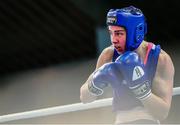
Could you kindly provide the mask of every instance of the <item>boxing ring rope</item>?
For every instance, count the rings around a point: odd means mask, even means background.
[[[95,101],[94,102],[85,104],[81,103],[77,103],[66,105],[53,107],[41,109],[29,111],[17,113],[5,115],[0,116],[0,123],[8,122],[9,121],[25,119],[31,118],[35,118],[45,116],[59,114],[66,113],[70,112],[79,111],[90,109],[104,107],[113,105],[112,104],[112,98],[108,98],[104,99],[100,99]],[[173,88],[173,96],[178,95],[180,95],[180,87],[175,87],[177,88]]]

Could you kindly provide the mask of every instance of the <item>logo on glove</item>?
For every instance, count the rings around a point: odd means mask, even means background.
[[[139,66],[135,66],[133,72],[132,81],[134,81],[140,78],[144,75],[144,70]]]

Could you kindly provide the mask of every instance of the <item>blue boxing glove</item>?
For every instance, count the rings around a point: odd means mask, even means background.
[[[147,74],[145,70],[145,66],[144,66],[143,62],[140,57],[136,52],[129,51],[127,52],[126,52],[119,57],[117,58],[115,62],[119,63],[119,67],[118,67],[121,71],[125,80],[126,80],[127,84],[127,85],[129,88],[135,95],[137,99],[143,100],[149,97],[151,93],[150,79],[149,81]]]
[[[102,95],[103,93],[103,89],[109,85],[112,85],[110,86],[114,87],[121,83],[122,79],[121,74],[121,72],[117,70],[119,68],[117,68],[119,64],[117,63],[111,63],[113,62],[105,64],[99,68],[92,74],[92,79],[90,83],[89,81],[88,88],[90,93],[96,96]]]

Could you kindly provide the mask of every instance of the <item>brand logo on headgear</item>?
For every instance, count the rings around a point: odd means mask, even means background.
[[[107,23],[110,24],[116,24],[117,19],[115,18],[117,17],[108,17],[107,19]]]

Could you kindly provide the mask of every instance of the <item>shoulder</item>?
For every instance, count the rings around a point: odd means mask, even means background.
[[[114,50],[113,46],[108,46],[110,47],[105,48],[100,55],[97,62],[96,68],[98,68],[104,64],[112,61],[112,57],[114,52]]]
[[[157,65],[156,74],[161,75],[162,77],[167,75],[168,73],[170,77],[171,76],[174,76],[174,71],[175,73],[174,69],[175,71],[174,67],[173,62],[170,56],[167,52],[162,49],[161,48],[160,52]],[[155,45],[154,43],[150,42],[145,42],[145,47],[147,48],[148,43],[151,43]]]
[[[113,57],[112,56],[114,52],[114,47],[112,46],[108,46],[110,47],[105,48],[102,52],[100,56],[103,56],[107,58],[109,57]]]

